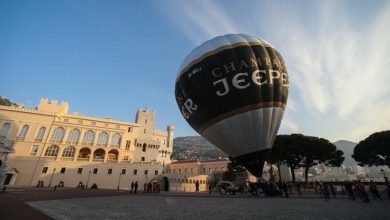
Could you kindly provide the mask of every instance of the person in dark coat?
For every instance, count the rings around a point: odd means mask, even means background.
[[[136,181],[134,185],[134,193],[136,194],[137,193],[138,185],[138,181]]]
[[[132,193],[134,189],[134,181],[132,181],[131,186],[130,194],[131,193]]]
[[[372,179],[370,182],[370,184],[369,189],[371,194],[372,194],[374,199],[376,200],[377,199],[381,199],[380,194],[379,196],[379,192],[376,185],[373,181]]]

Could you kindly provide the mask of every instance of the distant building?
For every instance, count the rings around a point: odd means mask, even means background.
[[[83,185],[96,183],[101,188],[129,188],[131,181],[138,181],[140,186],[146,181],[160,175],[171,161],[170,156],[173,150],[173,138],[174,126],[168,125],[166,131],[156,130],[154,126],[155,116],[154,112],[143,109],[137,111],[135,122],[129,122],[113,120],[109,118],[100,118],[81,115],[77,113],[68,113],[69,105],[65,102],[59,103],[55,100],[41,99],[37,109],[28,109],[20,105],[15,107],[7,106],[0,106],[0,158],[4,166],[7,157],[7,165],[2,167],[4,171],[0,178],[0,185],[35,186],[39,181],[43,181],[44,186],[55,186],[62,180],[65,186],[76,187],[81,181]]]

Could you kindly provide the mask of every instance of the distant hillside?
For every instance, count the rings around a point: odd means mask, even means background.
[[[336,145],[337,149],[342,150],[344,153],[345,161],[342,163],[345,165],[355,165],[358,163],[350,156],[352,156],[354,148],[354,147],[358,144],[353,142],[344,140],[340,140],[333,143],[334,144]]]
[[[219,149],[200,136],[189,136],[185,137],[178,137],[174,138],[174,150],[172,155],[172,159],[178,160],[193,159],[214,159],[227,157],[228,155],[223,152]]]
[[[229,156],[228,155],[216,147],[200,136],[187,136],[185,137],[178,137],[174,138],[174,150],[172,155],[172,159],[178,160],[191,159],[216,159],[220,157],[224,158]],[[344,153],[345,160],[343,164],[346,165],[356,165],[357,163],[351,156],[353,153],[354,148],[357,144],[353,142],[345,140],[339,140],[334,143],[338,149],[343,151]]]
[[[17,105],[6,98],[2,96],[0,96],[0,105],[9,106],[15,106]]]

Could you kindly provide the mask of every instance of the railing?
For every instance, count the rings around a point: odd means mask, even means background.
[[[20,138],[20,136],[16,138],[16,141],[24,141],[25,139],[25,137],[21,136]]]
[[[96,144],[97,147],[107,147],[107,144]]]
[[[73,145],[77,145],[78,143],[78,141],[66,141],[66,144]]]
[[[93,158],[93,161],[96,162],[100,162],[104,161],[104,158]]]
[[[58,140],[52,139],[48,142],[53,143],[61,143],[62,141],[63,140]]]
[[[77,161],[89,161],[89,157],[79,157],[78,156]]]

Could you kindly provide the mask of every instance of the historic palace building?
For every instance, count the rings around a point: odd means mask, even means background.
[[[115,188],[128,189],[131,181],[138,181],[140,186],[145,183],[155,178],[168,169],[167,165],[171,162],[170,157],[173,150],[173,135],[174,127],[168,124],[166,131],[154,129],[155,112],[143,109],[137,110],[135,122],[118,121],[108,118],[99,118],[81,115],[77,113],[68,113],[69,105],[65,102],[59,103],[55,100],[41,99],[37,108],[29,109],[22,106],[0,106],[0,158],[2,162],[2,173],[0,177],[0,185],[35,186],[40,182],[45,186],[57,185],[61,182],[67,187],[75,187],[81,184],[88,187],[95,183],[99,188]]]

